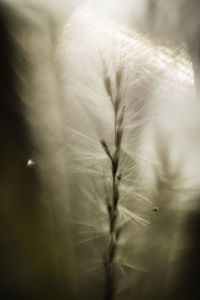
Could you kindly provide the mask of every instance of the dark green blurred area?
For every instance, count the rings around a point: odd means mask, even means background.
[[[72,299],[71,291],[72,287],[70,279],[70,269],[67,262],[68,253],[67,238],[64,242],[59,235],[59,221],[51,205],[53,199],[50,198],[51,191],[45,190],[41,183],[37,165],[33,167],[28,167],[27,162],[37,150],[31,139],[31,135],[25,120],[23,103],[19,92],[23,90],[23,87],[17,72],[19,67],[24,69],[21,72],[25,73],[29,71],[28,62],[13,37],[15,29],[23,31],[27,21],[22,19],[16,11],[1,2],[0,7],[0,299],[25,299],[29,300],[52,299]],[[48,200],[49,206],[46,205]]]

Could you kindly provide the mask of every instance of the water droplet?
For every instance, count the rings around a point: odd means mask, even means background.
[[[35,162],[31,159],[30,158],[27,162],[27,167],[30,168],[34,166],[35,164]]]

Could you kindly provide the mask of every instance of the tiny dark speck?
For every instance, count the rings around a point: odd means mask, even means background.
[[[117,176],[118,181],[122,181],[121,180],[122,175],[121,174]]]

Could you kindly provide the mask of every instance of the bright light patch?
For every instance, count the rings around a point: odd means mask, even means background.
[[[185,83],[192,84],[194,83],[194,77],[192,68],[192,64],[190,60],[183,49],[173,49],[165,46],[161,46],[158,42],[151,39],[135,29],[123,25],[123,18],[115,19],[115,11],[119,11],[120,15],[125,19],[134,18],[135,14],[141,16],[141,11],[143,11],[145,6],[145,0],[138,4],[138,1],[127,1],[125,10],[121,0],[114,1],[112,0],[109,1],[93,1],[92,6],[90,2],[81,6],[76,12],[72,19],[81,24],[81,34],[76,38],[81,39],[81,35],[84,31],[87,36],[87,46],[83,45],[81,47],[94,47],[95,44],[100,46],[102,52],[106,54],[111,46],[115,44],[112,55],[116,56],[125,55],[127,56],[126,60],[131,64],[134,59],[134,53],[138,53],[135,55],[145,56],[144,64],[151,61],[151,63],[156,68],[160,68],[160,70],[168,72],[170,76],[177,80],[184,81]],[[70,30],[73,29],[73,24],[70,24]],[[109,10],[113,14],[108,14]],[[101,6],[101,10],[99,10],[99,6]]]

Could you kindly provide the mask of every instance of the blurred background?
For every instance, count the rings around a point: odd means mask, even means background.
[[[71,114],[69,106],[67,114],[63,113],[63,95],[61,70],[57,65],[57,50],[60,44],[65,49],[63,35],[65,24],[70,20],[72,28],[76,28],[73,17],[75,10],[85,1],[79,0],[36,1],[28,0],[0,0],[0,226],[0,299],[38,300],[43,299],[103,299],[104,278],[99,281],[77,267],[82,259],[90,263],[90,252],[76,246],[76,234],[71,222],[70,205],[75,211],[78,206],[74,201],[80,198],[80,192],[70,183],[66,158],[67,141],[64,124]],[[178,219],[178,227],[173,227],[174,218],[178,218],[173,209],[168,211],[156,219],[151,230],[148,255],[143,258],[142,263],[150,268],[151,272],[134,281],[133,289],[126,286],[117,299],[155,300],[172,299],[198,299],[200,295],[198,280],[200,261],[200,240],[199,183],[197,179],[195,183],[195,192],[188,196],[187,204],[181,214],[185,217]],[[191,139],[190,131],[183,136],[183,140],[180,144],[183,149],[190,135],[194,169],[198,174],[199,164],[199,130],[198,109],[196,103],[199,93],[200,39],[199,35],[200,19],[200,0],[187,1],[183,0],[165,1],[161,0],[137,1],[107,1],[89,0],[86,4],[94,8],[98,14],[102,13],[118,23],[128,30],[137,29],[150,43],[175,49],[173,59],[179,57],[182,50],[190,66],[189,78],[192,86],[191,97],[193,102],[191,111],[181,114],[179,122],[184,133],[195,119],[195,133]],[[165,77],[161,83],[155,80],[150,71],[145,97],[153,97],[151,91],[158,85],[165,85]],[[176,236],[175,240],[181,240],[180,245],[172,251],[176,258],[169,257],[168,248],[170,229]],[[160,199],[177,197],[166,192],[166,185],[157,185]],[[80,40],[75,52],[77,56],[68,55],[76,60],[79,56]],[[62,61],[67,75],[73,76],[73,74]],[[132,287],[132,275],[127,279]],[[87,35],[81,42],[87,44]],[[159,101],[162,88],[156,96]],[[176,121],[176,114],[179,109],[179,105],[173,116]],[[80,36],[75,32],[76,43]],[[165,270],[172,260],[168,273]],[[77,212],[72,214],[78,214],[82,211],[77,208]],[[144,53],[142,64],[146,62]],[[172,122],[171,133],[175,129]],[[98,277],[104,276],[101,270]],[[65,40],[70,32],[68,28]],[[166,67],[164,73],[169,72]],[[86,282],[89,277],[90,282]]]

